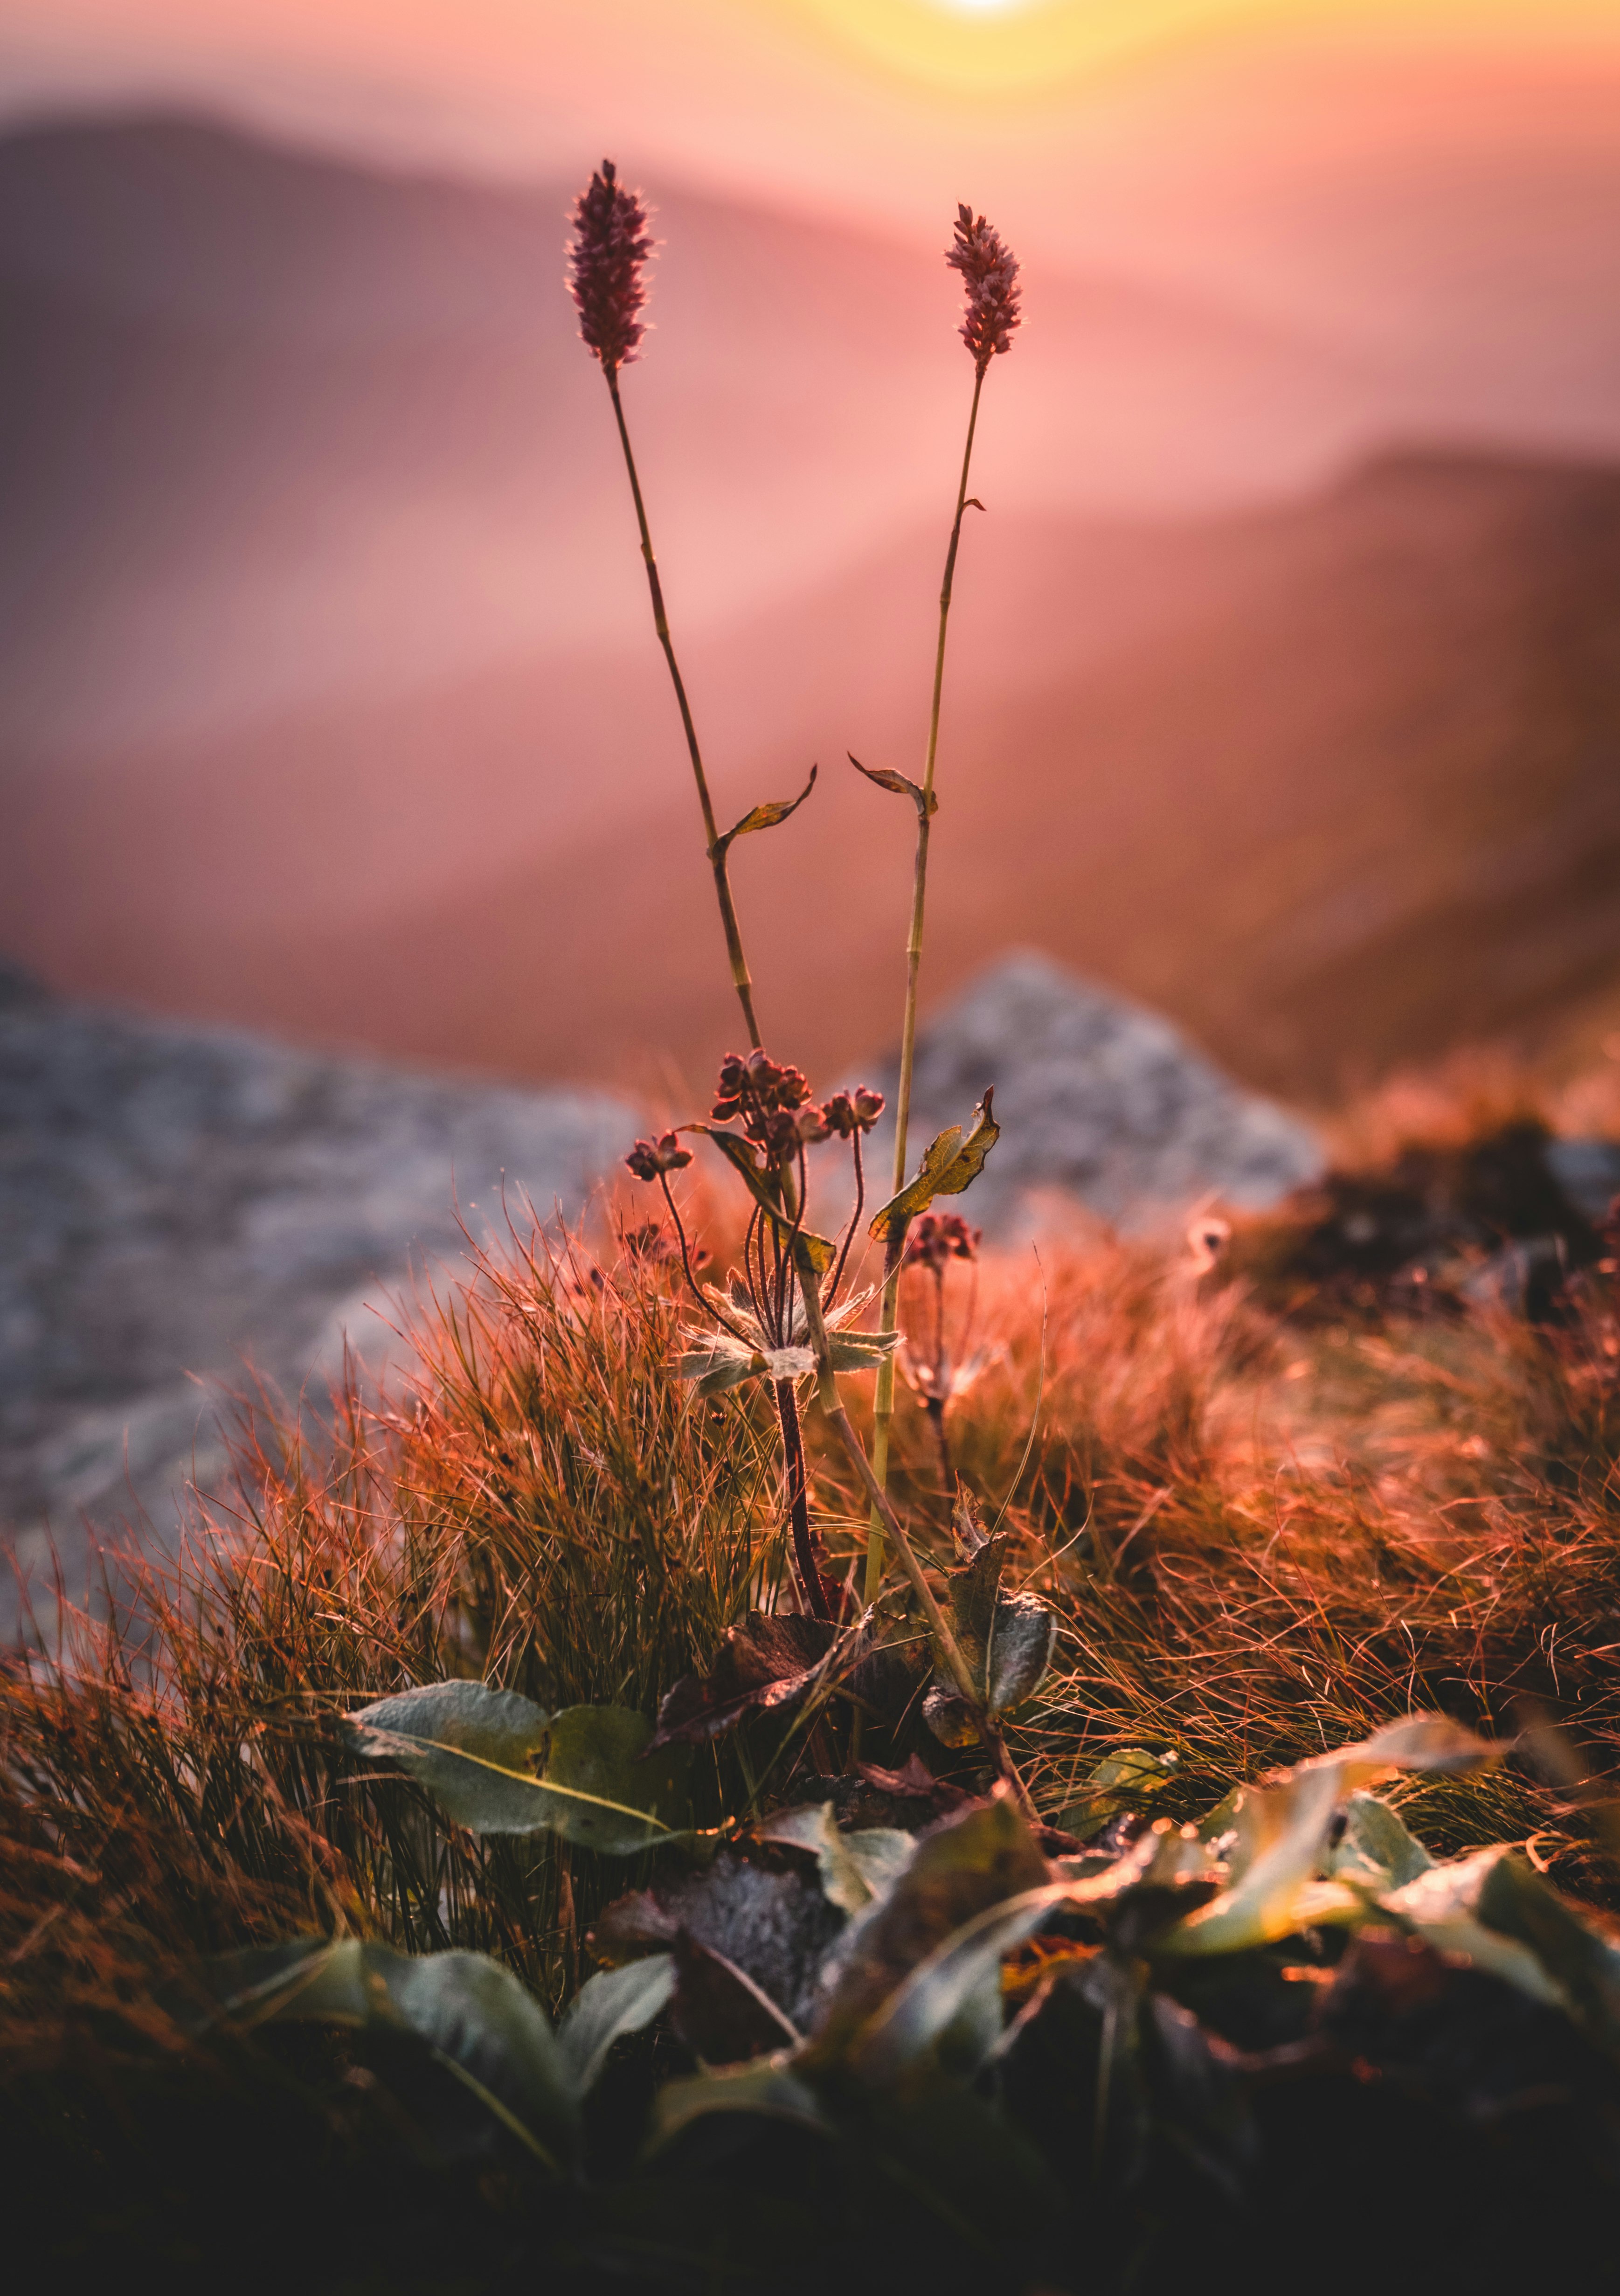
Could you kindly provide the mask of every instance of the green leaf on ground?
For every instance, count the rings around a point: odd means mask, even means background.
[[[302,1941],[217,1958],[197,1974],[213,2005],[205,2023],[221,2015],[247,2025],[297,2021],[403,2029],[411,2032],[525,2144],[554,2169],[577,2141],[578,2090],[564,2051],[544,2013],[515,1976],[485,1956],[458,1950],[423,1956],[403,1956],[382,1945],[350,1939]]]
[[[568,2006],[558,2025],[556,2039],[576,2095],[582,2098],[595,2085],[615,2040],[650,2023],[666,2006],[675,1987],[675,1970],[671,1956],[655,1954],[593,1975]]]
[[[912,1835],[895,1829],[874,1827],[843,1832],[838,1826],[830,1802],[822,1802],[775,1813],[757,1831],[764,1841],[790,1843],[816,1855],[822,1891],[831,1903],[851,1916],[861,1914],[889,1890],[917,1848]]]
[[[814,2091],[777,2057],[667,2083],[659,2093],[654,2106],[653,2147],[663,2145],[698,2118],[718,2113],[741,2113],[786,2120],[830,2136],[833,2131]]]
[[[986,1710],[994,1715],[1008,1712],[1032,1696],[1047,1670],[1055,1641],[1056,1620],[1046,1605],[1032,1595],[1002,1594],[1000,1582],[1010,1544],[1007,1533],[980,1542],[965,1565],[947,1574],[955,1635]],[[947,1745],[964,1747],[977,1742],[979,1734],[973,1710],[959,1694],[953,1678],[939,1673],[924,1702],[924,1718],[933,1734]]]
[[[1051,1883],[1051,1872],[1010,1797],[1000,1792],[992,1800],[972,1807],[922,1840],[889,1891],[861,1927],[819,2021],[812,2053],[822,2062],[848,2061],[859,2052],[863,2035],[928,1957],[983,1914]],[[917,2011],[916,2022],[932,2028],[932,2012]]]
[[[1334,1816],[1351,1791],[1402,1767],[1456,1773],[1487,1767],[1501,1759],[1501,1751],[1442,1716],[1413,1716],[1379,1730],[1370,1739],[1300,1764],[1269,1784],[1244,1789],[1221,1806],[1222,1834],[1211,1834],[1214,1819],[1206,1823],[1205,1836],[1228,1866],[1228,1886],[1158,1942],[1160,1950],[1179,1955],[1221,1953],[1270,1943],[1313,1921],[1353,1918],[1364,1899],[1342,1882],[1318,1880],[1329,1855],[1329,1837]]]
[[[652,1763],[639,1761],[653,1733],[643,1716],[612,1707],[576,1706],[550,1717],[521,1697],[470,1682],[446,1682],[380,1700],[347,1718],[347,1734],[360,1753],[397,1762],[433,1792],[454,1821],[481,1833],[556,1833],[568,1840],[615,1855],[630,1855],[669,1836],[679,1824],[680,1765],[668,1753]]]

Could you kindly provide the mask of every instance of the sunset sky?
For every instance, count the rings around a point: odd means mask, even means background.
[[[1436,147],[1506,133],[1606,135],[1620,36],[1620,0],[619,0],[610,11],[537,0],[12,0],[0,35],[0,102],[12,115],[89,102],[184,100],[402,160],[526,175],[577,170],[583,156],[611,144],[631,165],[795,205],[827,204],[910,225],[966,190],[1015,214],[1022,243],[1084,257],[1119,233],[1174,242],[1219,176],[1230,202],[1256,168],[1328,158],[1337,140],[1424,137]]]

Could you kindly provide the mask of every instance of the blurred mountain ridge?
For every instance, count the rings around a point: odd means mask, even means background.
[[[0,374],[1,897],[15,950],[63,990],[520,1077],[700,1078],[732,1032],[680,733],[654,644],[612,423],[560,284],[565,194],[377,175],[191,120],[64,122],[0,139],[0,294],[12,355]],[[1238,1076],[1285,1096],[1328,1096],[1392,1063],[1507,1030],[1539,1045],[1605,1013],[1615,991],[1620,476],[1547,397],[1531,443],[1478,437],[1489,384],[1510,411],[1523,378],[1479,376],[1476,332],[1446,397],[1427,336],[1417,385],[1379,356],[1125,280],[1030,279],[1028,330],[992,373],[956,599],[925,991],[937,1003],[1003,947],[1029,945],[1168,1013]],[[739,849],[735,866],[772,1041],[822,1069],[884,1047],[898,996],[911,824],[842,760],[918,769],[948,495],[967,391],[950,277],[896,243],[654,185],[663,240],[646,360],[626,381],[675,620],[721,805],[733,815],[822,769],[816,797],[786,830]],[[1579,265],[1550,265],[1531,373],[1565,364],[1585,406],[1614,331],[1587,308]]]
[[[0,553],[0,733],[30,750],[98,749],[225,727],[323,695],[390,694],[542,646],[627,642],[644,611],[600,374],[579,344],[562,279],[569,185],[522,190],[378,174],[261,144],[207,122],[160,118],[50,125],[0,138],[0,314],[12,350],[0,387],[0,493],[8,510]],[[958,449],[965,380],[951,275],[885,240],[671,188],[656,187],[659,252],[644,366],[626,379],[641,459],[688,627],[714,623],[853,562],[924,509]],[[1360,381],[1344,355],[1276,325],[1123,278],[1040,281],[1019,357],[997,375],[1005,414],[981,462],[1003,500],[1174,508],[1295,484],[1345,446]]]

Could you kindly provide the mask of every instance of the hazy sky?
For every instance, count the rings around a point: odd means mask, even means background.
[[[1620,0],[617,0],[610,9],[561,0],[9,0],[0,37],[0,102],[12,113],[87,102],[185,100],[400,160],[507,171],[575,173],[585,156],[612,147],[634,174],[668,172],[773,198],[920,222],[954,195],[1011,204],[1025,238],[1085,252],[1107,243],[1121,215],[1143,228],[1191,200],[1209,170],[1233,183],[1249,164],[1330,152],[1336,137],[1450,139],[1510,133],[1542,87],[1539,111],[1580,133],[1620,50]]]

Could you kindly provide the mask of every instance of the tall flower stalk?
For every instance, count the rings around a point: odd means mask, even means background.
[[[709,1119],[636,1144],[626,1161],[637,1178],[659,1185],[676,1234],[683,1277],[701,1318],[676,1369],[705,1397],[768,1380],[779,1411],[788,1521],[801,1609],[836,1633],[844,1594],[826,1578],[809,1516],[807,1469],[798,1406],[799,1385],[813,1378],[826,1423],[848,1457],[927,1620],[938,1669],[935,1690],[953,1711],[946,1743],[982,1742],[1031,1816],[1034,1808],[1008,1756],[999,1721],[1008,1682],[989,1665],[1007,1600],[997,1595],[1002,1550],[978,1574],[972,1600],[953,1585],[951,1601],[967,1634],[980,1633],[985,1661],[977,1674],[851,1423],[839,1390],[839,1374],[887,1369],[897,1341],[893,1300],[909,1224],[939,1194],[960,1193],[978,1174],[998,1133],[987,1089],[968,1136],[953,1126],[932,1144],[919,1179],[880,1210],[868,1232],[886,1241],[887,1327],[880,1332],[849,1328],[871,1294],[843,1292],[865,1201],[862,1142],[883,1111],[882,1096],[863,1088],[815,1103],[801,1070],[770,1059],[761,1047],[724,861],[736,837],[779,824],[805,800],[816,775],[796,800],[758,805],[723,836],[717,832],[689,707],[673,648],[617,378],[642,340],[642,268],[651,250],[645,209],[606,161],[577,203],[570,282],[585,340],[605,371],[632,487],[658,630],[681,708],[737,990],[754,1049],[724,1061]],[[908,790],[918,801],[920,832],[909,970],[904,1089],[908,1099],[945,627],[980,391],[990,357],[1007,348],[1017,318],[1016,264],[987,226],[962,208],[951,260],[969,283],[969,316],[962,332],[977,364],[973,407],[944,590],[925,793],[891,774],[872,775],[881,785]],[[722,1288],[700,1283],[669,1177],[692,1161],[679,1133],[704,1136],[746,1185],[753,1204],[740,1266]],[[839,1242],[810,1228],[807,1150],[837,1137],[851,1149],[855,1206]],[[905,1113],[902,1109],[899,1173],[904,1181]],[[980,1631],[974,1603],[992,1605]]]
[[[633,496],[657,634],[675,690],[695,782],[732,975],[752,1048],[762,1043],[754,1008],[751,982],[729,880],[727,856],[730,840],[718,831],[691,710],[673,645],[654,550],[619,388],[619,370],[636,360],[647,324],[639,316],[647,299],[642,272],[656,246],[649,230],[650,213],[640,196],[619,184],[614,161],[606,160],[576,202],[568,284],[580,316],[581,338],[601,365],[609,390]]]
[[[905,1185],[920,975],[923,947],[930,827],[937,806],[935,780],[948,629],[957,560],[966,508],[984,508],[968,492],[983,385],[993,357],[1006,353],[1020,321],[1018,260],[986,218],[961,203],[945,261],[965,282],[966,307],[959,332],[973,359],[975,378],[955,506],[942,583],[924,775],[916,797],[918,821],[899,1077],[896,1093],[894,1186],[896,1196]],[[886,1488],[894,1400],[895,1362],[891,1352],[880,1371],[874,1404],[872,1470],[880,1488]],[[899,1226],[888,1238],[879,1328],[887,1334],[896,1328],[900,1273],[905,1252],[905,1232]],[[864,1592],[869,1603],[876,1598],[883,1570],[883,1513],[874,1505],[870,1522]]]

